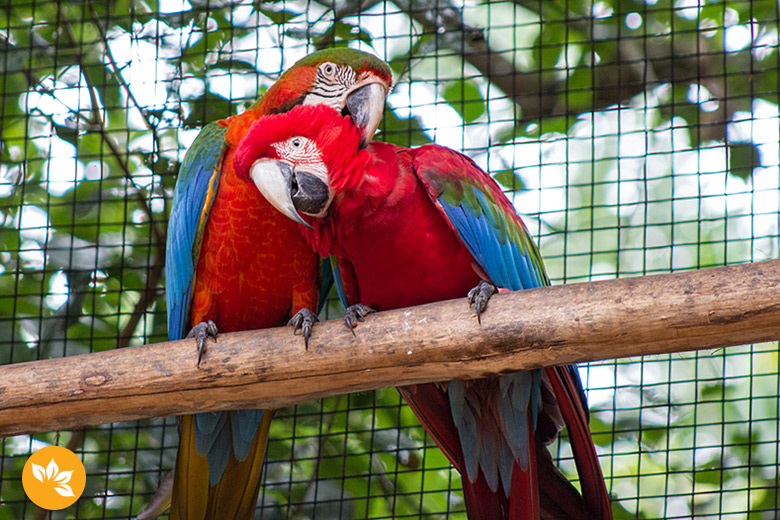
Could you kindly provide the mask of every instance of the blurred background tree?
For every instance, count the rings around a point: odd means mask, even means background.
[[[204,123],[242,111],[297,59],[318,48],[344,44],[371,51],[392,64],[396,82],[378,138],[411,146],[433,141],[468,153],[502,184],[538,239],[554,284],[777,258],[780,146],[778,37],[780,10],[776,1],[636,0],[548,1],[410,0],[278,1],[126,0],[88,1],[6,1],[0,11],[0,363],[13,363],[162,341],[166,336],[163,282],[165,228],[175,176],[184,152]],[[777,344],[760,344],[710,352],[618,360],[581,367],[592,409],[591,424],[618,518],[778,518],[779,390]],[[463,518],[459,477],[425,435],[394,389],[327,399],[286,410],[274,425],[258,518]],[[83,499],[51,518],[126,518],[140,511],[172,464],[178,435],[170,418],[99,426],[85,430],[3,439],[0,463],[0,520],[49,517],[25,500],[19,475],[29,452],[50,443],[65,444],[82,455],[89,473]],[[565,440],[552,448],[565,472],[576,477]],[[325,311],[329,318],[340,313],[335,303]]]

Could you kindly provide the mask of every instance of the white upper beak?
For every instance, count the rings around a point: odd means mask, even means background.
[[[252,166],[250,170],[250,176],[261,193],[279,212],[298,223],[307,227],[312,228],[310,224],[305,221],[297,211],[292,201],[291,186],[292,167],[289,163],[272,159],[259,159]]]

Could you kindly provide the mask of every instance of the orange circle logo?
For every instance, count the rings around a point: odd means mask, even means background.
[[[86,473],[83,464],[76,454],[66,448],[55,446],[50,446],[38,450],[31,455],[24,466],[22,476],[23,487],[26,494],[34,504],[44,509],[51,510],[59,510],[74,504],[84,491],[86,480]]]

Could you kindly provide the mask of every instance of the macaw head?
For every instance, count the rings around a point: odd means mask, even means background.
[[[385,98],[392,84],[392,74],[388,65],[373,55],[353,49],[341,47],[322,50],[311,54],[298,61],[280,77],[258,102],[256,106],[262,114],[276,114],[289,111],[293,107],[299,105],[328,105],[342,115],[351,117],[355,125],[361,129],[361,141],[363,147],[371,140],[381,120]]]
[[[333,198],[355,181],[352,172],[362,172],[372,159],[371,154],[362,147],[363,132],[360,127],[354,124],[352,119],[322,105],[303,105],[292,108],[289,112],[263,117],[254,122],[247,132],[247,136],[237,148],[234,163],[235,171],[240,175],[251,179],[263,195],[275,208],[288,217],[305,226],[312,227],[301,215],[308,215],[310,221],[327,217]]]

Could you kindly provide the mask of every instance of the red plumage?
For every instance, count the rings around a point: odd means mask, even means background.
[[[222,332],[236,331],[284,325],[290,316],[302,308],[316,309],[318,296],[319,259],[300,234],[297,224],[279,214],[265,199],[248,179],[236,175],[233,165],[234,148],[230,147],[225,155],[219,187],[204,234],[196,271],[190,322],[194,324],[211,319],[217,323]],[[230,129],[227,137],[240,138],[239,129]]]

